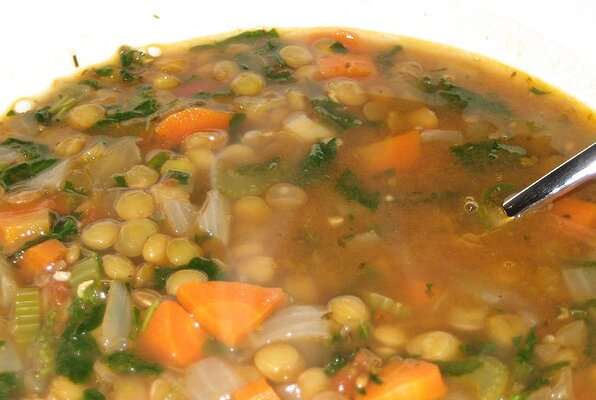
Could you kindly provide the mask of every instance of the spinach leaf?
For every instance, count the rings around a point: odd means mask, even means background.
[[[230,136],[234,137],[235,135],[239,133],[240,128],[246,119],[246,114],[242,113],[234,113],[231,118],[230,121],[228,130],[230,135]]]
[[[439,361],[435,362],[439,367],[442,374],[449,376],[459,376],[467,374],[472,372],[479,368],[483,365],[482,361],[475,358],[467,358],[467,359],[452,361]]]
[[[403,47],[400,45],[395,45],[388,50],[376,56],[375,60],[378,66],[382,69],[386,70],[394,66],[395,62],[395,55],[402,51]]]
[[[490,205],[496,206],[500,206],[508,195],[514,192],[515,186],[512,184],[500,182],[496,184],[488,189],[483,193],[483,202]]]
[[[348,50],[341,42],[337,41],[334,42],[334,43],[329,46],[330,50],[335,53],[344,54],[348,52]]]
[[[274,29],[267,30],[263,29],[259,29],[257,30],[245,31],[241,33],[216,42],[211,44],[204,44],[195,46],[190,49],[192,51],[196,51],[208,48],[219,47],[226,46],[233,43],[252,42],[262,39],[269,39],[278,38],[279,36],[278,32]]]
[[[534,326],[524,338],[520,336],[513,338],[513,343],[516,353],[516,360],[521,363],[530,363],[533,361],[534,353],[534,348],[538,341],[535,328]]]
[[[469,356],[484,355],[495,354],[498,350],[496,343],[488,341],[484,342],[471,342],[460,345],[461,352]]]
[[[48,238],[55,239],[62,241],[68,241],[78,234],[77,219],[73,216],[66,216],[57,219],[54,223],[52,228],[50,232],[47,236]]]
[[[300,176],[299,181],[304,184],[311,183],[324,176],[333,160],[336,158],[337,150],[336,137],[326,142],[322,142],[312,145],[309,153],[303,161],[300,170]]]
[[[159,171],[160,169],[166,161],[170,159],[170,157],[169,153],[165,152],[159,152],[150,159],[147,163],[148,166],[154,169]]]
[[[37,175],[43,171],[55,165],[59,161],[56,159],[43,159],[25,162],[10,166],[0,172],[0,183],[4,188],[8,190],[16,184],[29,179]]]
[[[221,279],[220,270],[217,264],[211,259],[200,257],[194,257],[187,265],[176,268],[163,267],[155,269],[155,284],[156,288],[161,289],[165,288],[166,281],[174,272],[185,269],[190,269],[200,271],[205,273],[209,280],[216,280]]]
[[[2,372],[0,375],[0,400],[9,400],[16,399],[18,394],[19,388],[19,382],[17,378],[16,373],[12,372]]]
[[[333,376],[334,375],[347,365],[349,361],[346,357],[341,354],[336,354],[326,365],[324,368],[324,372],[329,376]]]
[[[120,352],[116,352],[106,356],[104,360],[110,369],[115,372],[121,374],[160,374],[164,369],[158,364],[141,359],[131,352],[127,351],[122,351]]]
[[[4,141],[0,146],[7,147],[14,150],[19,152],[27,160],[32,160],[40,158],[48,152],[47,146],[40,144],[32,142],[25,141],[13,138],[9,138]]]
[[[65,88],[61,91],[56,100],[50,105],[38,109],[34,114],[35,119],[42,125],[50,125],[56,121],[60,121],[65,114],[82,100],[88,92],[90,90],[85,86],[76,84]]]
[[[120,73],[121,80],[124,82],[132,82],[140,79],[140,75],[138,73],[138,66],[141,66],[148,57],[141,51],[127,47],[128,46],[122,46],[119,51],[119,56],[121,68]]]
[[[179,184],[185,185],[189,183],[190,174],[189,176],[189,174],[185,172],[172,170],[167,172],[166,177],[176,180]]]
[[[355,201],[372,211],[376,210],[378,208],[380,195],[378,192],[368,192],[362,188],[361,184],[355,174],[349,170],[347,170],[340,176],[335,189],[344,196],[348,200]]]
[[[98,390],[94,388],[88,388],[84,390],[82,400],[106,400],[105,395],[104,395]]]
[[[208,92],[204,91],[198,92],[192,95],[193,98],[204,100],[221,98],[233,96],[233,92],[229,89],[223,89],[221,90],[212,92]]]
[[[128,185],[126,181],[125,176],[121,175],[115,175],[112,177],[114,181],[116,187],[128,187]]]
[[[267,79],[269,81],[273,83],[286,84],[295,82],[296,80],[293,75],[293,70],[287,67],[281,66],[266,66],[263,70],[264,75]]]
[[[100,77],[109,77],[113,75],[114,71],[113,67],[105,66],[107,67],[101,67],[94,70],[95,74]]]
[[[87,195],[86,191],[82,188],[76,188],[73,182],[66,180],[62,188],[62,191],[66,193],[82,196],[87,196]]]
[[[503,144],[496,140],[488,140],[483,142],[467,143],[450,147],[451,152],[458,160],[462,165],[472,170],[481,170],[486,167],[497,162],[508,164],[517,161],[520,157],[526,155],[526,150],[522,147]]]
[[[92,79],[86,79],[81,81],[80,80],[80,84],[86,85],[92,88],[97,90],[97,89],[101,88],[101,84],[96,80]]]
[[[125,110],[118,108],[108,111],[105,118],[97,122],[95,126],[101,127],[137,118],[144,118],[149,116],[158,111],[159,105],[156,100],[152,98],[149,98],[144,100],[129,110]]]
[[[347,129],[361,126],[363,123],[360,119],[346,111],[346,108],[342,105],[326,97],[322,97],[311,100],[314,113],[323,120],[329,123],[343,131]]]

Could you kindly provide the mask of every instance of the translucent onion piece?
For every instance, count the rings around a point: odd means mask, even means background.
[[[202,360],[197,363],[190,366],[186,372],[185,383],[187,392],[191,400],[218,400],[231,399],[231,394],[246,383],[235,370],[219,358],[211,357]]]
[[[71,160],[64,160],[59,162],[55,165],[38,174],[38,175],[28,180],[17,185],[12,189],[15,191],[25,190],[23,191],[55,190],[59,190],[62,186],[70,170],[71,164]]]
[[[410,311],[408,307],[401,303],[394,300],[393,299],[375,292],[367,292],[364,296],[366,303],[374,310],[379,310],[398,318],[404,317],[409,315]]]
[[[125,284],[118,281],[112,281],[110,285],[110,289],[108,294],[106,308],[101,328],[101,338],[100,343],[106,352],[112,352],[124,350],[127,347],[128,339],[132,325],[132,302]]]
[[[251,344],[255,349],[269,343],[281,341],[304,339],[316,339],[325,340],[331,338],[329,321],[323,317],[327,311],[324,307],[305,305],[299,305],[285,308],[275,314],[264,323],[259,331],[251,336]]]
[[[570,268],[563,270],[562,274],[570,295],[576,302],[583,302],[596,297],[596,268],[590,267],[582,267],[578,268]]]
[[[197,223],[200,229],[207,232],[219,240],[225,245],[229,243],[231,216],[231,206],[228,198],[216,190],[212,190],[207,193],[206,199],[199,213]]]
[[[14,345],[11,341],[6,340],[4,344],[0,348],[0,373],[9,372],[17,372],[23,369],[23,366],[18,354]]]
[[[477,357],[482,363],[481,367],[468,374],[456,379],[466,382],[476,390],[479,400],[497,400],[501,399],[507,387],[509,373],[507,367],[500,361],[493,357],[487,356]]]
[[[114,185],[113,175],[122,174],[135,165],[141,163],[141,155],[140,150],[136,143],[137,139],[134,137],[125,137],[115,141],[107,147],[106,152],[103,156],[100,156],[93,160],[87,163],[87,167],[91,174],[95,186],[100,187],[110,187]]]
[[[181,236],[186,235],[192,227],[195,216],[195,208],[189,200],[172,199],[164,198],[161,203],[161,210],[168,226],[174,235]]]
[[[303,141],[309,143],[314,143],[323,139],[332,137],[333,133],[330,129],[316,122],[304,114],[300,113],[291,116],[286,119],[283,124],[285,129],[293,134]]]
[[[12,149],[4,147],[0,147],[0,167],[4,167],[13,163],[21,158],[21,155],[16,151]]]
[[[459,144],[463,143],[463,136],[460,131],[450,130],[432,129],[428,129],[421,132],[421,142],[443,142],[451,144]]]
[[[528,396],[528,400],[573,400],[575,397],[573,391],[572,369],[568,367],[561,370],[554,384],[540,388]]]
[[[16,282],[14,277],[13,270],[8,263],[6,259],[2,256],[0,256],[0,309],[5,316],[10,309],[13,304],[17,288]]]

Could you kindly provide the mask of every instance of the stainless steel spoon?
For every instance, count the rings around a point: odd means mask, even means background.
[[[546,202],[552,201],[570,191],[585,182],[596,177],[596,143],[592,144],[530,185],[516,194],[509,197],[505,200],[502,206],[507,216],[512,217],[518,216]]]

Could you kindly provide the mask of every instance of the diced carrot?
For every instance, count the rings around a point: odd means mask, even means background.
[[[268,288],[236,282],[211,281],[213,282],[191,282],[180,287],[177,292],[177,298],[184,308],[193,314],[203,327],[220,341],[230,347],[234,347],[239,344],[253,331],[275,310],[284,304],[287,297],[281,288]]]
[[[552,212],[559,216],[567,219],[572,222],[588,227],[596,227],[596,205],[595,203],[571,197],[565,197],[554,202]]]
[[[259,378],[261,379],[252,382],[240,389],[233,393],[233,400],[279,400],[278,396],[271,386],[268,383],[265,378]]]
[[[22,211],[8,211],[0,212],[0,244],[6,251],[10,253],[16,250],[28,241],[36,238],[50,230],[50,214],[48,208],[39,208],[35,209]]]
[[[30,281],[38,275],[45,271],[57,262],[64,259],[66,252],[66,248],[59,240],[51,239],[42,242],[29,248],[23,253],[18,262],[19,270],[20,274],[26,279]]]
[[[138,337],[137,346],[138,351],[145,357],[170,367],[184,368],[203,357],[203,347],[207,337],[205,333],[182,307],[174,301],[166,300],[159,304],[150,319],[146,327]]]
[[[366,394],[361,398],[365,400],[434,400],[439,399],[446,394],[446,387],[441,376],[439,368],[434,364],[425,361],[415,360],[393,361],[383,368],[379,375],[381,383],[371,382],[366,386]]]
[[[411,131],[376,142],[363,147],[357,150],[357,154],[362,162],[362,167],[370,173],[377,173],[393,169],[397,172],[403,172],[412,169],[416,164],[420,156],[420,134],[416,131]]]
[[[158,141],[168,147],[172,147],[181,143],[185,137],[191,134],[204,129],[224,129],[228,128],[232,114],[227,112],[220,111],[199,107],[191,107],[170,115],[160,122],[157,126],[155,130]]]
[[[322,78],[326,79],[338,77],[348,77],[355,78],[366,77],[375,73],[376,73],[376,68],[372,60],[368,56],[349,54],[337,54],[335,55],[331,55],[320,58],[318,62],[319,72]]]

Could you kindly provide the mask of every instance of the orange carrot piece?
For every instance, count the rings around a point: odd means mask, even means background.
[[[158,141],[164,145],[171,147],[180,144],[186,136],[201,130],[208,129],[224,129],[228,128],[232,114],[227,112],[220,111],[199,107],[192,107],[172,114],[167,117],[158,124],[155,130]]]
[[[565,197],[556,201],[553,205],[552,212],[559,216],[567,219],[572,222],[588,227],[596,227],[596,204],[592,202],[586,201],[571,197]]]
[[[45,208],[38,208],[21,211],[8,211],[0,212],[0,246],[8,252],[16,251],[21,246],[27,242],[49,231],[50,227],[50,217],[49,210]]]
[[[370,382],[366,388],[366,394],[361,398],[364,400],[436,400],[442,398],[446,392],[446,387],[441,376],[439,368],[434,364],[425,361],[413,360],[406,360],[404,361],[396,361],[389,364],[382,369],[379,375],[382,382],[381,384]]]
[[[203,346],[208,337],[188,313],[177,303],[168,299],[159,304],[150,319],[147,325],[138,338],[137,349],[144,357],[173,368],[184,368],[203,357]]]
[[[58,240],[54,239],[50,239],[33,246],[26,250],[18,261],[19,271],[24,278],[30,281],[38,275],[47,270],[47,268],[59,261],[64,259],[66,252],[66,247]]]
[[[411,131],[379,141],[363,147],[356,151],[362,162],[362,167],[371,173],[377,173],[393,169],[397,172],[402,172],[410,170],[414,167],[420,156],[420,133],[416,131]]]
[[[337,77],[350,77],[354,78],[365,77],[376,73],[376,68],[372,60],[368,57],[362,55],[344,54],[338,54],[336,55],[331,55],[320,58],[318,62],[319,72],[323,79],[327,79]]]
[[[184,308],[193,314],[203,327],[220,341],[230,347],[234,347],[239,344],[253,331],[275,310],[284,304],[287,297],[281,288],[268,288],[236,282],[211,281],[213,282],[192,282],[179,287],[177,294],[177,298]]]
[[[233,400],[279,400],[278,396],[271,386],[268,383],[265,378],[259,378],[261,379],[252,382],[240,389],[233,393]]]

